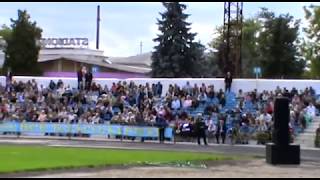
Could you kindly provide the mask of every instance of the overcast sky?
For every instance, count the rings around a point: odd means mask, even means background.
[[[31,16],[32,21],[36,21],[43,30],[43,38],[51,37],[62,38],[82,37],[89,38],[89,48],[95,48],[96,26],[96,7],[100,4],[101,13],[100,36],[100,49],[104,50],[106,56],[129,56],[139,54],[140,50],[140,41],[143,41],[143,52],[148,52],[152,51],[155,44],[152,40],[158,32],[156,24],[158,18],[160,18],[159,12],[163,12],[164,8],[160,2],[96,2],[89,3],[81,2],[59,2],[55,3],[51,2],[7,2],[9,3],[0,2],[0,24],[10,24],[10,18],[17,19],[17,9],[26,9]],[[214,36],[214,30],[216,26],[223,24],[223,2],[187,2],[187,8],[186,13],[191,14],[187,21],[192,23],[192,31],[198,33],[196,40],[200,40],[206,46]],[[289,13],[297,19],[301,19],[305,27],[303,6],[308,6],[311,4],[320,5],[320,2],[244,2],[244,18],[248,18],[254,16],[261,7],[265,7],[275,12],[276,15]]]

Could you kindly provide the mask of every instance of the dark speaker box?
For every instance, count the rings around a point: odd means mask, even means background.
[[[274,121],[273,140],[274,144],[279,145],[287,145],[290,143],[289,128],[289,124],[288,126],[290,116],[289,105],[289,99],[287,98],[277,98],[275,102],[274,109]]]
[[[267,163],[275,165],[278,164],[300,164],[300,145],[294,145],[282,146],[278,146],[272,143],[268,143],[266,146],[266,159]]]
[[[289,125],[288,126],[289,120],[289,99],[287,98],[277,98],[275,102],[274,111],[274,120],[273,139],[273,143],[268,143],[266,146],[266,159],[267,163],[274,164],[300,164],[300,145],[296,145],[290,144]]]

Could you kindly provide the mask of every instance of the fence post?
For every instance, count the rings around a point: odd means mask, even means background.
[[[175,130],[173,127],[172,132],[172,136],[174,143],[175,145],[176,143]]]
[[[123,140],[123,132],[124,126],[121,125],[121,136],[120,139],[122,143]]]
[[[66,124],[69,125],[68,131],[69,130],[68,136],[68,140],[71,140],[71,134],[72,136],[71,132],[72,124]]]
[[[17,127],[17,138],[20,138],[21,128],[21,123],[19,122],[15,122]]]

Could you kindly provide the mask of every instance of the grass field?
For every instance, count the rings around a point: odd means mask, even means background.
[[[154,151],[132,150],[101,149],[81,148],[46,147],[44,146],[29,146],[7,145],[0,145],[0,173],[6,173],[23,171],[44,170],[65,168],[86,167],[95,167],[107,165],[135,165],[147,163],[174,163],[191,161],[224,160],[233,158],[211,153],[174,152],[164,151]]]

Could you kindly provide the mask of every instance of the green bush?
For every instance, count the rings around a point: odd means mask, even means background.
[[[258,144],[265,144],[269,142],[271,142],[272,138],[271,139],[271,134],[267,132],[259,132],[256,134],[256,138],[258,142]]]

